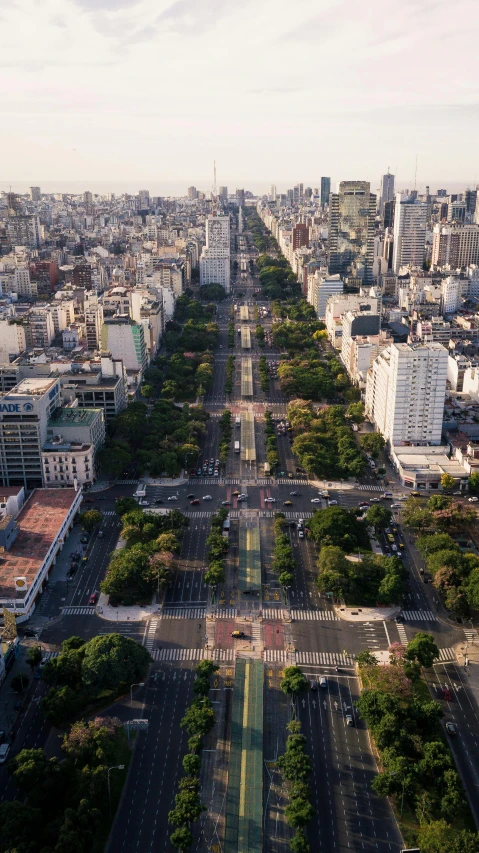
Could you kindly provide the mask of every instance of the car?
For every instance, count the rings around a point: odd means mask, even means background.
[[[86,503],[93,503],[94,501],[95,500],[91,498],[87,498],[86,501]]]
[[[450,721],[446,721],[445,727],[446,731],[449,736],[455,736],[457,733],[457,728],[456,724]]]
[[[231,636],[236,639],[237,638],[241,638],[245,636],[244,632],[239,630],[236,630],[231,633]]]
[[[479,498],[477,496],[473,496],[468,499],[469,502],[478,502]]]
[[[27,627],[24,632],[24,635],[27,637],[36,637],[37,632],[38,633],[37,629]]]
[[[139,503],[140,506],[148,506],[150,505],[149,501],[145,500],[140,500]]]
[[[321,497],[325,498],[323,499],[329,499],[330,497],[330,493],[326,490],[324,490],[320,492]]]
[[[276,502],[276,498],[271,497],[267,497],[264,499],[265,503],[269,503]]]
[[[333,506],[337,506],[338,505],[338,501],[333,499],[328,501],[328,505],[329,507]]]
[[[288,500],[284,501],[283,502],[283,506],[293,506],[292,501]]]
[[[1,730],[0,731],[0,744],[4,743],[6,736],[6,735],[5,731]]]
[[[88,536],[82,536],[80,539],[81,544],[87,544],[89,540]]]
[[[231,505],[231,501],[227,500],[223,500],[225,501],[222,501],[222,506],[229,506]]]
[[[3,743],[0,747],[0,764],[2,764],[6,762],[7,758],[10,748],[10,744],[6,743]]]
[[[369,466],[371,469],[375,469],[376,467],[376,465],[374,461],[373,460],[369,460]]]
[[[391,504],[391,509],[402,509],[402,507],[400,503],[395,503]]]
[[[346,714],[345,721],[346,721],[346,725],[352,727],[354,726],[354,720],[352,715],[350,714]]]
[[[215,466],[219,466],[220,462],[219,458],[218,460],[217,458],[215,461]]]
[[[159,505],[164,503],[163,499],[159,498],[154,501],[155,505]]]
[[[455,496],[462,496],[463,493],[459,490],[460,491],[455,491],[452,493],[454,497]]]
[[[395,622],[398,623],[402,623],[403,621],[403,616],[400,614],[395,617]]]
[[[233,496],[238,497],[240,493],[238,492],[240,491],[236,490],[233,492]]]
[[[175,495],[170,495],[167,500],[170,502],[173,501],[178,501],[178,497]]]
[[[446,685],[443,690],[443,696],[442,698],[446,701],[452,701],[452,695],[450,690]]]
[[[303,539],[304,537],[304,531],[301,529],[299,529],[298,532],[298,538]]]
[[[190,501],[190,505],[195,505],[193,506],[200,505],[200,500],[198,499],[194,499]]]
[[[380,502],[380,498],[375,497],[371,497],[373,498],[370,498],[370,503],[378,503]]]
[[[200,468],[199,466],[196,470],[196,474],[197,476],[201,476],[202,472],[201,466]]]
[[[206,495],[201,498],[205,501],[209,501],[212,500],[212,496],[210,495]]]
[[[292,473],[288,473],[288,477],[289,479],[293,479],[294,475]]]
[[[89,603],[90,605],[94,605],[97,603],[98,597],[98,592],[96,591],[92,593],[89,598]]]
[[[388,535],[387,533],[387,538],[390,543],[393,544],[395,543],[394,537],[390,532]]]
[[[208,471],[208,475],[211,476],[213,475],[213,468],[209,468]]]
[[[420,493],[417,491],[412,491],[411,494],[411,496],[416,497],[420,497]]]
[[[362,511],[367,511],[370,507],[370,505],[366,503],[361,503],[358,508]]]
[[[388,500],[393,498],[393,493],[391,492],[384,492],[381,496],[382,499],[384,499]]]
[[[241,493],[238,495],[238,499],[239,501],[246,500],[248,499],[248,495],[244,493]]]
[[[316,504],[321,503],[321,499],[319,498],[313,498],[312,500],[311,498],[311,503],[315,503]]]
[[[315,680],[311,680],[310,683],[310,687],[312,691],[316,691],[317,689],[317,681]]]
[[[191,500],[195,498],[195,495],[192,493],[191,493],[187,495],[187,499],[190,499]]]
[[[301,493],[298,491],[292,491],[291,493],[290,491],[290,496],[300,496]]]
[[[325,676],[321,676],[319,679],[319,686],[322,688],[326,688],[327,686],[327,680]]]

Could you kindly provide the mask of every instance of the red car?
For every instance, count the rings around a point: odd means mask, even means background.
[[[91,605],[95,605],[97,601],[98,597],[98,593],[96,592],[94,592],[90,595],[89,600],[89,604]]]
[[[450,701],[452,700],[452,696],[451,692],[448,687],[444,687],[443,692],[443,699],[446,701]]]
[[[199,499],[195,499],[190,501],[190,505],[200,505],[200,501]]]

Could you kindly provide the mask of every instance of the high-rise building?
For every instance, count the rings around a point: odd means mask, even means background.
[[[220,186],[218,192],[219,199],[225,202],[229,201],[228,200],[228,190],[227,186]]]
[[[216,283],[222,285],[228,293],[230,289],[230,216],[210,216],[206,221],[206,245],[203,249],[200,259],[200,285]]]
[[[129,316],[124,315],[106,319],[102,327],[101,334],[102,351],[109,351],[114,359],[121,359],[127,371],[137,372],[141,382],[142,375],[148,363],[147,352],[143,326],[130,320]]]
[[[293,251],[304,246],[309,246],[309,227],[302,223],[298,223],[293,227],[292,236],[292,245]]]
[[[271,185],[269,191],[269,200],[273,202],[277,201],[276,200],[277,190],[275,185]]]
[[[85,209],[87,215],[91,215],[93,212],[93,194],[89,191],[85,191],[83,194],[83,198]]]
[[[39,248],[41,241],[41,229],[38,215],[15,215],[8,218],[7,225],[7,233],[10,241],[13,246],[26,246],[32,248]]]
[[[442,430],[448,359],[448,351],[439,343],[423,344],[393,344],[378,355],[368,373],[366,388],[366,413],[392,447],[407,443],[422,445],[440,444]]]
[[[469,189],[471,188],[466,189],[465,194],[466,211],[469,217],[469,221],[473,221],[476,209],[477,199],[477,186],[475,190]]]
[[[236,189],[236,202],[239,207],[240,207],[244,206],[245,200],[245,193],[244,189]]]
[[[329,273],[357,278],[367,284],[373,281],[374,242],[376,207],[376,196],[370,193],[370,183],[365,181],[342,181],[339,186],[339,192],[330,194],[329,207],[329,236],[328,241]]]
[[[479,225],[474,224],[464,225],[459,224],[443,225],[439,223],[434,226],[433,235],[432,257],[431,262],[433,267],[439,267],[448,266],[452,269],[456,269],[466,267],[472,264],[479,264]]]
[[[379,212],[380,216],[384,216],[384,207],[386,203],[392,201],[394,198],[394,192],[395,176],[389,173],[389,172],[381,177],[381,190],[379,202]]]
[[[323,207],[329,205],[329,200],[331,189],[331,177],[321,177],[321,189],[320,187],[321,204]]]
[[[343,293],[344,287],[343,281],[339,275],[328,276],[324,271],[316,270],[313,274],[308,276],[308,285],[307,300],[315,309],[320,320],[324,320],[326,313],[326,307],[329,298]]]
[[[392,200],[385,202],[383,214],[383,224],[385,229],[388,228],[392,229],[394,225],[395,199],[394,201],[394,197]]]
[[[457,222],[464,223],[466,219],[466,213],[467,209],[465,201],[460,201],[457,200],[449,202],[447,212],[447,222]]]
[[[427,216],[427,205],[414,199],[411,195],[399,193],[396,196],[394,230],[393,270],[396,274],[402,266],[422,267],[425,256],[425,247]]]
[[[32,201],[35,202],[39,202],[41,199],[41,191],[40,187],[30,187],[30,196]]]
[[[196,200],[198,196],[198,194],[197,190],[195,186],[189,186],[187,192],[189,201],[190,200]]]
[[[150,195],[148,190],[139,190],[139,210],[148,210],[150,205]]]

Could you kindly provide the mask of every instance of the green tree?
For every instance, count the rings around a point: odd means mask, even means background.
[[[347,552],[355,550],[358,546],[369,548],[369,541],[364,523],[360,522],[352,512],[340,506],[333,506],[315,512],[309,522],[309,531],[316,544],[323,546],[327,544],[339,546],[343,550]]]
[[[184,825],[176,828],[170,837],[171,844],[181,852],[179,853],[186,853],[194,842],[194,838],[189,828]]]
[[[29,675],[24,671],[18,673],[12,678],[11,683],[11,687],[14,692],[19,693],[24,691],[28,687],[29,681]]]
[[[198,755],[190,754],[186,754],[183,759],[182,764],[184,770],[187,774],[191,776],[199,774],[201,766],[201,760]]]
[[[379,504],[376,504],[367,510],[365,518],[367,524],[380,530],[389,526],[392,518],[392,512],[387,508]]]
[[[303,828],[298,828],[293,838],[290,842],[289,846],[292,853],[310,853],[311,848],[309,842],[308,842]]]
[[[9,772],[13,777],[18,787],[25,795],[29,795],[33,789],[44,784],[53,767],[58,772],[58,763],[56,758],[48,759],[42,749],[35,749],[22,749],[10,762],[8,768]]]
[[[432,635],[422,632],[418,632],[411,641],[407,644],[406,656],[408,660],[417,661],[422,667],[429,668],[432,666],[434,659],[439,658],[439,650]]]
[[[359,425],[363,423],[365,417],[365,413],[364,404],[361,402],[352,402],[349,406],[346,412],[346,417],[350,420],[355,424]]]
[[[75,715],[79,707],[79,699],[77,694],[70,686],[66,685],[56,688],[51,688],[47,694],[41,700],[40,707],[46,719],[51,723],[56,726],[60,725],[70,718]]]
[[[134,682],[141,681],[145,674],[151,659],[149,652],[142,646],[130,638],[120,634],[111,634],[95,637],[86,644],[82,668],[82,682],[87,691],[94,694],[101,689],[117,689],[120,684],[130,684]]]
[[[127,513],[138,509],[138,503],[134,498],[130,497],[125,497],[118,499],[115,503],[115,511],[117,515],[121,517]]]
[[[468,480],[468,484],[469,492],[474,495],[479,494],[479,472],[475,472],[470,475]]]
[[[80,517],[80,520],[83,528],[89,532],[91,532],[103,521],[103,516],[101,512],[94,509],[85,511]]]
[[[367,433],[361,436],[360,443],[364,450],[370,454],[376,460],[385,447],[385,440],[381,434],[377,432],[370,432],[372,433]]]
[[[364,650],[357,654],[356,658],[359,668],[370,666],[377,666],[378,662],[377,658],[369,650]]]
[[[291,800],[285,811],[285,816],[288,824],[294,828],[304,827],[311,820],[315,813],[314,809],[309,801],[303,798],[296,798]]]
[[[194,701],[187,710],[179,725],[185,728],[190,735],[196,735],[205,736],[213,727],[215,723],[215,717],[213,709],[208,699],[203,698]]]
[[[455,482],[454,478],[446,472],[441,475],[441,485],[443,489],[450,490],[454,488]]]
[[[38,838],[39,828],[42,824],[42,813],[40,809],[33,808],[17,800],[15,801],[3,801],[0,805],[1,847],[3,853],[29,853],[36,848],[36,842]]]
[[[309,689],[309,684],[300,667],[296,666],[285,667],[283,674],[283,678],[280,685],[282,691],[287,694],[294,696]]]
[[[29,648],[27,652],[27,661],[32,670],[41,663],[43,652],[42,654],[42,649],[39,645],[34,645]]]

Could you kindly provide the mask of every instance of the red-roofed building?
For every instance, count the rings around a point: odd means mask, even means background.
[[[0,518],[0,607],[10,609],[16,614],[18,622],[23,622],[32,615],[35,607],[35,601],[43,586],[73,524],[75,516],[79,510],[82,498],[82,493],[73,489],[36,489],[30,496],[16,518],[5,513]]]

